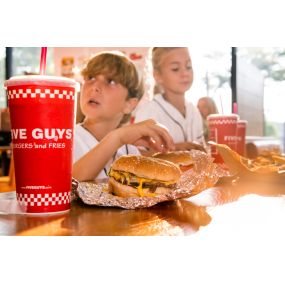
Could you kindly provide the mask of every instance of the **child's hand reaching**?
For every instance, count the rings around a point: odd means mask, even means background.
[[[91,150],[77,161],[75,163],[74,162],[72,176],[79,181],[86,181],[94,179],[114,154],[122,145],[129,144],[147,147],[159,152],[165,152],[174,150],[175,147],[172,138],[165,127],[157,123],[153,120],[147,120],[139,123],[125,126],[113,130],[106,136]]]
[[[173,140],[166,128],[162,125],[157,123],[153,120],[149,120],[143,121],[139,123],[134,124],[123,127],[116,130],[118,132],[121,144],[132,144],[136,146],[141,146],[145,147],[161,152],[165,152],[173,150],[175,148]]]

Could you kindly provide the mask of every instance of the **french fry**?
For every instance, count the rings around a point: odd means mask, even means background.
[[[284,165],[285,165],[285,157],[283,156],[278,156],[280,155],[276,156],[278,155],[274,155],[272,156],[274,161],[279,164]]]
[[[211,144],[215,146],[222,157],[225,163],[229,168],[230,172],[235,175],[244,176],[260,180],[269,181],[280,181],[285,182],[285,174],[284,170],[285,162],[285,158],[281,156],[276,156],[276,154],[272,160],[267,160],[267,166],[265,163],[266,160],[264,158],[260,158],[256,161],[250,160],[241,156],[227,146],[222,144],[218,144],[211,142]],[[282,167],[271,162],[273,161],[283,162]]]

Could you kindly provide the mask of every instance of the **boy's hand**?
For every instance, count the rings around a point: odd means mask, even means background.
[[[166,128],[162,125],[157,123],[153,120],[148,120],[144,121],[134,124],[128,125],[124,127],[117,129],[119,133],[120,142],[123,144],[132,144],[138,146],[142,146],[153,149],[160,152],[165,152],[170,151],[175,149],[174,143],[172,138]]]

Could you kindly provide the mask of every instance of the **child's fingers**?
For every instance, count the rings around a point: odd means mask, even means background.
[[[146,140],[148,143],[150,148],[154,149],[158,151],[163,151],[163,150],[165,147],[165,142],[162,137],[155,129],[149,128],[147,131],[147,135],[145,136]]]
[[[120,131],[121,135],[120,136],[123,144],[128,143],[134,143],[135,145],[139,145],[149,147],[157,151],[163,151],[174,150],[174,145],[172,137],[169,134],[166,128],[162,125],[158,124],[153,120],[150,119],[136,124],[127,126],[128,127],[123,127]]]
[[[153,128],[159,137],[160,140],[163,148],[166,150],[164,151],[170,150],[174,150],[175,147],[174,144],[173,140],[169,133],[165,127],[159,124],[155,124],[153,127]]]
[[[147,136],[149,135],[145,136],[144,136],[139,139],[134,143],[136,146],[140,146],[155,150],[156,151],[162,152],[164,148],[164,146],[159,139],[159,137],[155,138],[152,136]]]

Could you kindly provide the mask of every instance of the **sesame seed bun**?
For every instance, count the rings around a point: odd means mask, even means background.
[[[112,168],[114,170],[128,172],[133,174],[138,177],[168,182],[169,181],[178,181],[181,175],[180,169],[174,163],[164,160],[152,157],[148,157],[136,155],[124,155],[119,158],[113,163]]]
[[[161,153],[157,153],[152,156],[155,158],[157,158],[172,162],[178,165],[182,171],[188,170],[188,169],[192,168],[194,164],[193,159],[190,153],[190,151],[172,151],[174,152]]]

